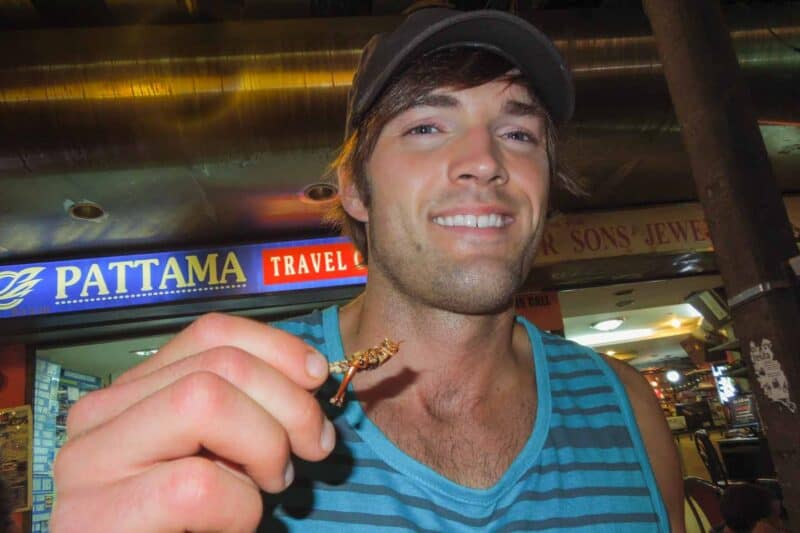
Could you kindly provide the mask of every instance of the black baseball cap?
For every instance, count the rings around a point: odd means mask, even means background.
[[[538,29],[520,17],[499,10],[480,10],[464,12],[444,7],[427,7],[413,12],[393,31],[374,35],[364,49],[349,92],[346,131],[347,136],[358,126],[395,75],[399,74],[415,60],[428,52],[457,47],[469,47],[489,50],[509,60],[531,83],[534,90],[557,126],[565,124],[572,116],[574,109],[574,88],[571,73],[552,41]]]

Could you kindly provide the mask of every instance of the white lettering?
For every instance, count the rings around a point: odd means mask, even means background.
[[[142,268],[142,282],[141,291],[153,291],[152,283],[151,268],[154,265],[159,265],[159,260],[155,258],[148,259],[138,260],[134,262],[134,268],[141,266]]]
[[[355,249],[353,256],[353,263],[356,267],[360,268],[364,268],[363,261],[363,257],[359,251]]]
[[[99,266],[97,263],[92,263],[89,269],[81,291],[80,296],[86,298],[88,295],[89,288],[96,287],[100,296],[110,294]]]
[[[186,286],[196,286],[195,275],[198,282],[204,282],[208,276],[209,285],[215,285],[219,283],[217,276],[217,260],[218,254],[213,253],[207,255],[205,262],[201,267],[198,256],[190,255],[186,257],[188,268],[188,280]]]
[[[320,272],[321,260],[321,255],[319,252],[315,252],[310,254],[312,263],[314,270],[315,274]]]
[[[294,265],[294,261],[293,257],[289,256],[284,256],[284,275],[295,275]]]
[[[161,290],[167,289],[167,280],[174,280],[176,283],[176,288],[181,288],[187,285],[186,281],[180,269],[179,263],[175,257],[169,257],[163,271],[159,288]]]
[[[246,283],[247,280],[234,252],[228,252],[220,277],[221,282],[229,283],[226,277],[230,274],[235,275],[235,283]]]
[[[135,266],[133,261],[119,261],[117,262],[111,262],[108,266],[109,270],[117,270],[117,280],[115,294],[120,294],[127,293],[126,278],[126,268]]]
[[[281,276],[280,271],[280,267],[281,257],[279,256],[273,256],[269,258],[273,265],[273,272],[275,277],[277,278]]]
[[[57,275],[57,290],[56,299],[66,299],[68,296],[66,292],[67,287],[74,285],[81,279],[81,272],[79,268],[74,266],[64,266],[62,267],[56,267]]]
[[[300,253],[298,264],[298,269],[297,273],[300,274],[306,274],[310,273],[308,265],[304,255]]]

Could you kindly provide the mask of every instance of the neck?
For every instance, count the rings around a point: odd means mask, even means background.
[[[530,350],[525,329],[515,324],[513,307],[497,313],[480,315],[466,315],[427,306],[394,293],[372,290],[369,283],[364,293],[340,311],[340,325],[345,351],[351,353],[377,344],[385,337],[401,342],[400,350],[394,358],[385,365],[373,371],[359,373],[353,381],[360,399],[368,409],[384,401],[411,408],[418,406],[430,412],[435,410],[443,416],[450,412],[464,413],[464,409],[479,405],[498,388],[512,386],[523,370],[531,371]]]

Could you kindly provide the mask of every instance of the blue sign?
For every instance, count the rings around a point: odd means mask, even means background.
[[[0,319],[27,316],[125,307],[205,298],[256,294],[366,283],[366,267],[361,264],[361,257],[347,238],[329,238],[193,250],[0,266]]]

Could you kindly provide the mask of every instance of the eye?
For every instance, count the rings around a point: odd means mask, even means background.
[[[416,126],[409,129],[405,134],[408,135],[427,135],[439,132],[439,128],[432,124],[421,124]]]
[[[538,140],[535,136],[524,130],[515,130],[503,134],[502,136],[506,138],[514,141],[530,143],[534,144],[538,144]]]

